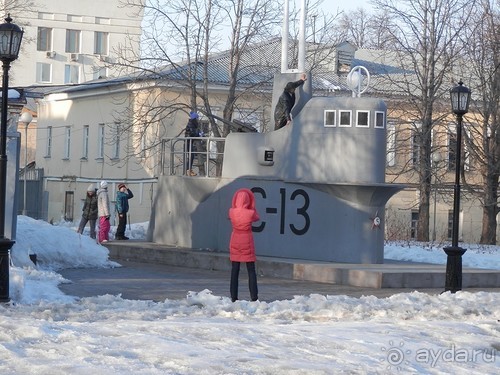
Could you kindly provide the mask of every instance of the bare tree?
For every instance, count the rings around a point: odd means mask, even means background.
[[[432,134],[434,126],[442,120],[443,111],[436,110],[440,100],[448,97],[449,75],[453,67],[453,61],[458,55],[459,35],[474,7],[475,1],[457,0],[374,0],[375,9],[380,13],[385,15],[384,19],[392,20],[385,31],[402,72],[396,78],[388,77],[391,87],[405,95],[405,109],[408,114],[408,122],[415,125],[413,129],[412,141],[417,152],[412,154],[414,163],[408,163],[412,170],[402,170],[416,174],[415,187],[419,190],[418,199],[419,217],[417,229],[417,240],[429,241],[429,209],[431,186],[431,176]]]
[[[463,76],[471,76],[471,88],[476,99],[473,103],[472,114],[468,117],[480,126],[468,126],[470,136],[465,137],[466,147],[475,163],[471,166],[477,168],[482,178],[482,182],[470,182],[464,179],[466,188],[480,199],[483,209],[482,229],[479,243],[486,244],[496,244],[497,215],[500,211],[499,205],[500,161],[500,10],[500,0],[480,0],[478,10],[466,23],[467,29],[463,37],[464,64],[458,64],[462,71]]]
[[[336,53],[336,48],[339,43],[345,41],[342,31],[337,25],[341,12],[337,12],[333,14],[327,14],[322,11],[320,7],[324,0],[318,0],[316,1],[307,1],[306,36],[306,64],[307,68],[313,75],[318,72],[331,71],[332,62]],[[300,8],[297,8],[297,2],[291,2],[291,8],[289,38],[290,44],[289,46],[292,50],[289,56],[289,62],[291,67],[298,67],[298,44],[300,23],[299,20]]]
[[[16,24],[22,28],[23,28],[29,25],[29,23],[25,17],[26,15],[42,9],[44,8],[38,2],[30,0],[1,0],[0,4],[2,11],[3,18],[7,19],[9,15],[12,19],[12,23]],[[21,52],[23,51],[26,45],[36,42],[36,36],[31,36],[24,32],[23,39],[21,45]],[[11,72],[11,77],[14,77],[14,73]]]
[[[40,3],[35,0],[1,0],[0,4],[2,11],[2,18],[6,18],[9,14],[13,19],[13,23],[15,23],[22,27],[27,25],[17,19],[29,14],[44,8]],[[23,38],[23,43],[20,47],[26,43],[31,43],[35,41],[35,38],[24,35]]]
[[[17,16],[21,15],[27,12],[32,12],[35,7],[40,8],[40,5],[35,3],[35,1],[29,0],[1,0],[0,4],[3,14],[6,17],[10,12],[12,16],[16,15]]]
[[[239,0],[206,1],[202,0],[124,0],[123,5],[139,14],[143,11],[146,25],[141,42],[141,52],[134,54],[131,46],[123,46],[118,53],[121,58],[116,64],[126,69],[133,67],[137,72],[137,79],[155,79],[162,84],[155,89],[142,90],[141,95],[143,101],[142,105],[133,107],[135,114],[129,113],[122,117],[138,119],[140,126],[134,122],[129,125],[127,130],[136,132],[136,138],[140,138],[166,118],[179,112],[189,113],[191,110],[203,113],[210,123],[210,129],[215,136],[225,136],[229,131],[225,121],[218,122],[213,113],[214,94],[210,92],[209,68],[214,58],[220,57],[220,52],[227,46],[228,51],[224,58],[228,57],[225,74],[228,78],[227,95],[222,116],[223,120],[231,121],[241,91],[236,90],[241,83],[241,57],[252,43],[256,43],[269,37],[280,21],[280,11],[275,2],[268,0],[258,0],[250,2]],[[190,100],[176,100],[188,92]],[[151,139],[161,140],[162,134],[154,131],[156,136]],[[169,99],[161,98],[164,91],[169,91]],[[154,147],[158,144],[152,143],[149,147]],[[178,92],[177,97],[171,94]]]
[[[344,39],[354,44],[359,48],[367,48],[386,49],[390,47],[389,44],[390,40],[387,36],[389,21],[387,14],[383,13],[373,14],[363,8],[359,8],[352,11],[344,12],[339,20],[338,27]]]
[[[279,65],[280,57],[279,43],[269,43],[280,38],[282,15],[281,5],[271,0],[220,0],[216,1],[194,0],[123,0],[123,6],[140,16],[144,15],[144,28],[140,52],[134,52],[133,42],[121,47],[117,54],[122,57],[113,65],[137,71],[135,81],[155,78],[155,87],[135,92],[133,102],[141,97],[142,105],[129,105],[128,113],[117,114],[118,117],[134,120],[122,128],[123,132],[133,133],[135,139],[142,139],[149,133],[149,148],[155,148],[165,134],[165,130],[152,129],[177,113],[189,113],[192,109],[201,112],[210,124],[210,130],[214,136],[226,136],[230,130],[229,126],[243,96],[253,95],[257,97],[264,95],[266,90],[261,90],[263,85],[269,85]],[[224,66],[225,88],[223,95],[214,93],[209,70],[215,66],[216,61],[218,67]],[[319,40],[324,42],[332,19],[317,12],[318,16],[315,32]],[[214,101],[220,106],[221,97],[224,102],[221,116],[214,116]],[[129,151],[130,156],[138,152],[136,141]],[[273,48],[263,53],[263,46],[272,44]],[[189,101],[179,100],[185,93],[189,93]],[[321,1],[310,4],[313,12]],[[313,27],[309,22],[308,32]],[[169,95],[162,95],[168,91]]]

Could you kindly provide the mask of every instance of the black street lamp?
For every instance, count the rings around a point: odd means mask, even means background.
[[[454,197],[453,216],[452,239],[452,245],[444,248],[444,250],[447,255],[446,277],[445,284],[445,291],[449,291],[453,293],[462,289],[462,256],[467,250],[458,246],[459,219],[460,201],[460,179],[461,157],[462,129],[462,123],[463,115],[467,113],[469,107],[471,92],[467,87],[463,86],[463,82],[459,81],[457,86],[450,90],[451,103],[453,112],[457,118],[457,133],[455,159],[455,174]]]
[[[15,242],[5,237],[5,213],[6,191],[7,165],[6,143],[7,137],[8,86],[8,72],[10,68],[10,63],[18,58],[23,32],[21,28],[16,25],[11,23],[10,13],[5,19],[6,23],[0,24],[0,59],[2,63],[3,70],[2,89],[1,116],[0,120],[1,124],[0,139],[0,302],[7,302],[10,300],[9,295],[9,256],[10,250]]]

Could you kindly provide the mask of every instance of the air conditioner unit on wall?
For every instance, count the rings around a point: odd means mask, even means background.
[[[49,58],[54,58],[56,56],[56,52],[54,51],[47,51],[46,53],[46,57]]]
[[[73,61],[78,61],[79,59],[79,54],[77,53],[71,53],[70,56],[70,60]]]

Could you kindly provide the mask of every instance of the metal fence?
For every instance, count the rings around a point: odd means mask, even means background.
[[[17,199],[17,214],[25,214],[35,219],[43,219],[43,214],[44,210],[43,205],[43,186],[44,172],[43,168],[22,168],[19,172],[18,190]]]
[[[187,175],[188,169],[192,170],[194,176],[209,177],[220,177],[222,173],[222,168],[225,138],[217,137],[175,137],[162,140],[161,158],[160,165],[160,175]],[[188,167],[188,162],[193,156],[193,162],[191,168]],[[190,148],[189,143],[192,145]]]

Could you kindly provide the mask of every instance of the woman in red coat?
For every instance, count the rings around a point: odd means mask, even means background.
[[[231,299],[234,303],[238,298],[238,281],[241,262],[245,262],[247,267],[251,300],[255,302],[258,298],[257,278],[256,275],[255,263],[256,259],[254,241],[252,231],[252,223],[259,220],[259,216],[255,208],[255,197],[251,190],[247,189],[239,189],[234,195],[232,201],[232,206],[229,210],[229,216],[232,226],[232,232],[230,242],[230,258],[232,265],[230,288]]]

